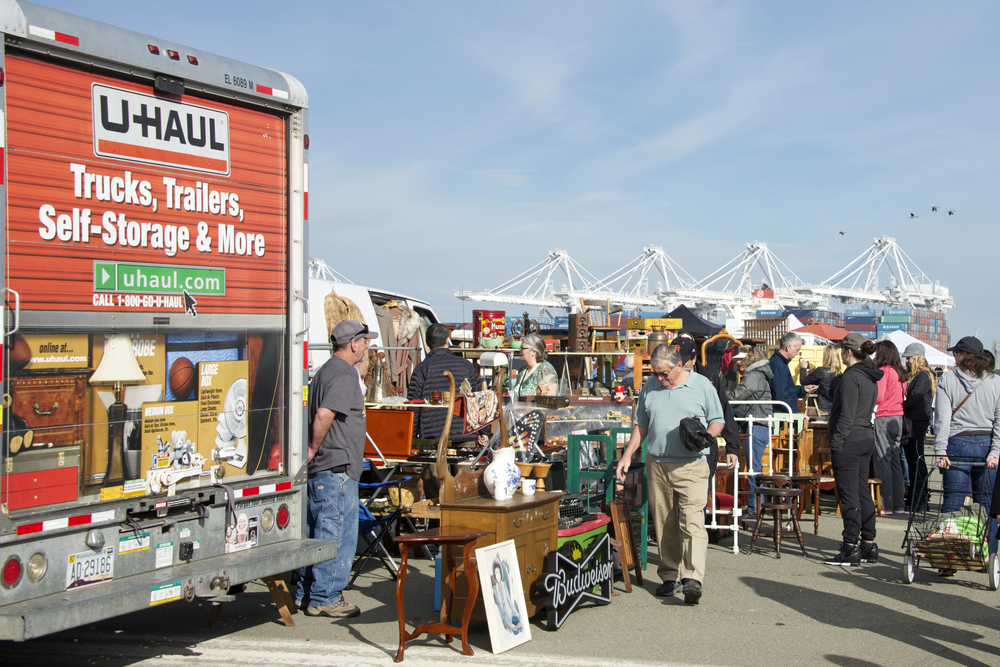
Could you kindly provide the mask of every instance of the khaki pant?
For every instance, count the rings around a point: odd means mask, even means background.
[[[649,486],[649,500],[659,548],[659,562],[657,573],[663,582],[691,579],[703,582],[705,574],[708,538],[704,523],[704,511],[707,501],[709,474],[709,467],[706,460],[689,463],[664,463],[648,461],[646,468]]]

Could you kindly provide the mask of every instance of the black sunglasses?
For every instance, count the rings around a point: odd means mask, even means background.
[[[367,324],[365,324],[360,332],[351,337],[351,341],[356,340],[361,337],[363,337],[369,334],[369,328]]]

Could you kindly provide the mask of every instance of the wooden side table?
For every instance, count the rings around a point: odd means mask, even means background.
[[[489,497],[474,497],[448,502],[441,502],[441,527],[464,526],[471,530],[482,531],[487,534],[476,543],[479,548],[514,539],[524,596],[526,613],[529,618],[545,606],[546,594],[535,584],[544,574],[548,552],[557,550],[558,534],[558,502],[563,493],[550,491],[540,492],[527,496],[517,492],[510,498],[499,502]],[[476,598],[475,591],[465,591],[461,585],[444,581],[448,577],[442,576],[442,594],[446,583],[452,584],[457,604],[462,605],[469,597]],[[485,607],[481,601],[474,606],[472,618],[476,620],[486,620]],[[441,620],[449,619],[442,605]],[[455,621],[453,609],[451,618]]]
[[[473,652],[467,640],[468,627],[478,591],[477,568],[471,557],[471,552],[478,539],[485,536],[484,532],[453,525],[397,536],[393,538],[401,551],[401,563],[397,574],[396,603],[399,627],[399,647],[393,662],[403,661],[405,643],[427,633],[444,634],[447,642],[451,642],[454,634],[461,635],[463,655],[472,656]],[[464,607],[461,628],[441,622],[430,622],[419,625],[411,634],[405,631],[404,593],[409,547],[422,547],[430,544],[463,547],[463,563],[469,592]],[[454,597],[457,569],[450,550],[445,549],[446,561],[445,565],[450,573],[450,586],[446,605],[447,613],[446,618],[450,618],[451,609]]]

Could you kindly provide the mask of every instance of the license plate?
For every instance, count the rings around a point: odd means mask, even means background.
[[[66,590],[113,579],[114,549],[111,545],[99,552],[89,551],[69,556],[66,584]]]

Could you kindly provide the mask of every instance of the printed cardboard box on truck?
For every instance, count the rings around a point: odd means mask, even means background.
[[[142,477],[150,470],[158,470],[168,468],[180,469],[191,467],[194,453],[206,454],[198,449],[199,421],[198,417],[199,401],[178,401],[176,402],[153,402],[142,404],[142,451],[140,468]],[[209,470],[207,464],[204,469]],[[211,455],[210,449],[207,454]]]
[[[246,465],[247,450],[248,390],[248,361],[238,361],[198,362],[198,393],[199,413],[198,448],[208,463],[212,461],[214,449],[218,449],[222,457],[226,459],[225,470],[226,475],[242,472]]]

